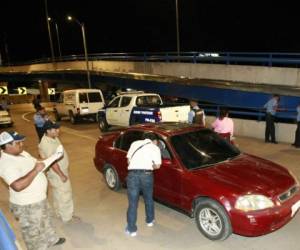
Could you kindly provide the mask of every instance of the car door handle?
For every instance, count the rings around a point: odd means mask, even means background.
[[[119,112],[116,110],[114,110],[114,112]]]
[[[129,110],[124,110],[127,112],[129,112]]]

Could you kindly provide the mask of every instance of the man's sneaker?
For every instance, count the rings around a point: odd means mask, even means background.
[[[153,222],[147,223],[148,228],[149,227],[153,227],[154,225],[155,220],[151,221]]]
[[[132,237],[138,236],[137,235],[137,231],[133,232],[130,232],[126,227],[125,232],[126,234]]]

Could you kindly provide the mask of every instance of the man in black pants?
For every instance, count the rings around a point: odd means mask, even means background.
[[[279,95],[273,95],[273,96],[264,106],[264,107],[266,110],[266,123],[265,138],[265,142],[267,143],[271,142],[272,143],[277,144],[277,142],[275,138],[275,116],[278,109],[278,106],[280,98]],[[271,140],[270,142],[270,138],[271,136]]]

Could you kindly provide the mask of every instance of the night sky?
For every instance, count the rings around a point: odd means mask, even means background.
[[[115,52],[149,52],[176,51],[176,29],[175,0],[125,0],[121,1],[113,0],[48,0],[48,7],[49,15],[57,21],[60,30],[61,42],[63,55],[78,54],[83,54],[83,49],[80,28],[76,23],[70,23],[65,20],[66,15],[71,14],[86,25],[88,53]],[[229,1],[179,0],[181,51],[236,51],[251,52],[255,51],[262,52],[300,52],[299,19],[299,8],[286,2],[280,3],[271,2],[267,5],[262,5],[263,0],[259,2],[251,1],[240,1],[234,4]],[[0,29],[0,49],[3,59],[7,61],[5,46],[6,43],[10,62],[14,62],[50,56],[49,40],[44,8],[44,0],[29,0],[25,1],[9,0],[1,2]],[[52,31],[56,55],[58,55],[54,25]]]

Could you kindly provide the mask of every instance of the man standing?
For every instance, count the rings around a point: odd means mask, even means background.
[[[205,114],[203,109],[199,108],[197,101],[191,100],[190,103],[191,109],[189,113],[188,114],[188,123],[194,123],[199,124],[203,126],[205,126]]]
[[[40,141],[44,134],[44,132],[43,127],[45,123],[48,119],[48,117],[46,113],[45,108],[40,106],[40,107],[37,108],[37,112],[35,114],[33,118],[34,118],[34,122],[37,133]]]
[[[273,96],[264,106],[264,107],[266,110],[266,121],[265,138],[265,142],[267,143],[271,142],[272,143],[277,144],[277,142],[275,138],[275,117],[277,110],[278,112],[278,107],[280,98],[279,95],[273,95]],[[270,138],[271,136],[271,140],[270,142]]]
[[[128,164],[127,188],[128,200],[129,204],[127,212],[127,222],[126,233],[133,237],[137,235],[137,228],[136,224],[138,203],[139,199],[140,191],[142,191],[145,205],[146,215],[146,220],[147,226],[152,227],[154,224],[154,213],[153,190],[153,170],[158,169],[161,164],[161,154],[160,150],[158,146],[158,138],[156,134],[152,133],[146,133],[144,136],[144,140],[139,140],[132,143],[127,154]]]
[[[68,222],[72,220],[73,216],[74,208],[73,203],[71,183],[70,183],[68,170],[69,162],[68,155],[64,149],[63,157],[58,161],[54,163],[50,169],[47,174],[48,179],[52,188],[53,196],[54,209],[57,215],[57,216],[61,218],[63,222]],[[42,158],[47,158],[53,154],[56,150],[59,145],[62,145],[58,138],[59,134],[59,124],[53,122],[49,120],[44,123],[43,129],[45,132],[44,136],[43,136],[39,145],[39,153]]]
[[[0,175],[9,186],[10,204],[10,209],[20,224],[23,237],[28,250],[43,250],[54,245],[58,245],[64,243],[66,239],[58,237],[52,225],[48,203],[46,198],[47,186],[47,179],[42,171],[44,168],[44,164],[39,162],[28,153],[23,150],[23,142],[25,137],[15,132],[2,132],[0,135],[0,144],[2,151],[0,159]]]
[[[297,128],[295,134],[295,140],[293,144],[291,144],[297,148],[300,148],[300,102],[297,107]]]

